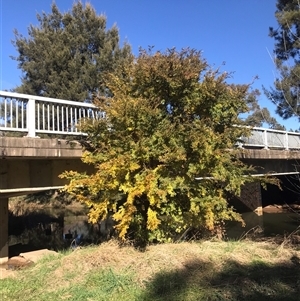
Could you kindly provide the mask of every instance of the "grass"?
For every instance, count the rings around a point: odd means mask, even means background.
[[[271,242],[256,242],[244,240],[245,241],[217,241],[187,242],[175,244],[163,244],[148,247],[145,252],[140,252],[131,247],[119,247],[117,243],[113,241],[96,246],[88,247],[71,252],[62,253],[58,256],[47,257],[28,269],[17,271],[15,277],[0,280],[0,292],[1,300],[30,300],[34,301],[53,300],[85,300],[160,301],[225,300],[299,300],[300,288],[300,248],[287,245],[281,246]]]

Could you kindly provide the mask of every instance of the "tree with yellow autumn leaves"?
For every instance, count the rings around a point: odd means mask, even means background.
[[[115,222],[115,228],[120,238],[125,239],[133,236],[137,242],[172,240],[189,229],[207,228],[213,232],[225,220],[241,220],[240,215],[228,204],[227,195],[238,195],[243,184],[251,179],[243,176],[250,171],[236,156],[235,144],[239,137],[248,134],[248,129],[236,125],[243,125],[239,115],[248,111],[248,102],[251,97],[248,85],[227,84],[228,74],[212,69],[198,51],[191,49],[180,50],[170,49],[163,52],[154,52],[142,50],[136,58],[129,59],[121,65],[117,72],[103,74],[98,93],[94,100],[95,104],[105,116],[95,122],[86,121],[82,128],[88,135],[86,142],[87,147],[82,158],[83,162],[95,166],[95,172],[91,175],[71,171],[65,172],[62,176],[70,180],[65,189],[90,208],[89,215],[90,222],[98,222],[110,216]]]

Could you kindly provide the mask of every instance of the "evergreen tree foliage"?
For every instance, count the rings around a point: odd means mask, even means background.
[[[299,63],[300,55],[300,6],[298,0],[277,0],[277,9],[275,15],[279,26],[275,29],[270,27],[269,34],[275,41],[275,48],[274,52],[275,56],[274,60],[279,74],[274,83],[274,87],[269,90],[264,89],[267,96],[277,107],[277,113],[285,119],[294,116],[300,117],[300,92],[300,67]]]
[[[279,124],[276,118],[272,117],[270,114],[269,110],[266,108],[261,108],[255,111],[245,119],[245,123],[249,126],[254,127],[267,127],[271,129],[280,130],[285,131],[286,129],[283,125]]]
[[[259,127],[266,126],[272,129],[281,130],[286,130],[284,126],[278,123],[279,122],[275,119],[277,118],[272,117],[269,111],[266,107],[261,108],[258,102],[257,98],[260,94],[260,92],[256,89],[250,93],[250,94],[248,98],[248,106],[250,110],[251,114],[249,114],[245,120],[245,124],[248,126],[255,127]]]
[[[96,93],[98,89],[100,76],[103,71],[111,71],[115,69],[119,62],[131,56],[131,49],[126,43],[122,49],[119,45],[119,34],[116,25],[110,29],[106,29],[106,17],[102,15],[97,15],[93,7],[89,4],[83,5],[80,1],[74,3],[71,11],[62,14],[54,2],[51,13],[37,14],[38,26],[30,25],[28,29],[28,37],[25,37],[15,30],[15,38],[14,45],[18,53],[18,57],[14,57],[23,73],[22,82],[20,86],[15,88],[15,91],[22,93],[78,101],[83,101],[91,99],[93,93]]]
[[[91,175],[70,171],[61,175],[71,181],[65,189],[90,208],[89,216],[90,222],[99,222],[111,214],[116,224],[115,228],[122,239],[129,238],[131,231],[139,241],[172,239],[189,229],[199,229],[204,227],[214,232],[224,220],[241,220],[240,216],[227,203],[227,194],[239,194],[242,185],[250,179],[243,176],[250,171],[237,157],[234,146],[238,138],[248,134],[248,128],[233,126],[242,124],[238,114],[248,112],[249,85],[230,85],[226,83],[228,75],[212,69],[196,50],[190,49],[179,51],[171,49],[164,52],[156,52],[141,50],[137,58],[122,65],[118,73],[106,73],[102,78],[103,89],[107,88],[113,93],[111,98],[98,96],[94,101],[101,111],[106,113],[106,117],[97,122],[84,124],[84,129],[88,134],[88,146],[83,156],[84,163],[95,165],[95,173]]]

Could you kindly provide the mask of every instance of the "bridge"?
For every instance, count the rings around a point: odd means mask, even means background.
[[[88,118],[94,120],[103,116],[93,104],[87,103],[81,103],[72,101],[41,97],[23,94],[0,91],[0,156],[1,160],[0,171],[1,176],[0,181],[0,198],[15,196],[15,195],[35,192],[61,186],[65,184],[62,180],[57,177],[63,170],[71,169],[80,170],[88,169],[80,160],[82,153],[82,148],[78,142],[74,141],[70,141],[71,137],[78,136],[85,136],[86,134],[81,132],[78,126],[83,119]],[[49,135],[60,138],[49,139]],[[48,139],[35,139],[46,136]],[[6,137],[8,132],[10,136],[15,137]],[[62,139],[68,136],[68,140]]]
[[[81,163],[82,147],[77,141],[70,141],[70,137],[87,136],[77,127],[84,118],[95,120],[104,116],[93,104],[76,102],[67,100],[48,98],[10,92],[0,91],[0,263],[6,261],[8,256],[8,201],[9,197],[37,192],[52,189],[58,189],[66,183],[57,177],[65,170],[72,170],[92,172],[92,167]],[[251,136],[239,139],[236,146],[241,149],[240,158],[253,166],[257,166],[256,174],[270,173],[274,175],[298,173],[295,160],[300,159],[300,133],[290,132],[254,127]],[[243,189],[241,198],[253,211],[261,206],[260,189],[260,183],[255,183]],[[56,137],[50,140],[49,135]]]

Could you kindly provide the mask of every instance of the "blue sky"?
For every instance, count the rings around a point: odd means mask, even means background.
[[[139,47],[155,46],[156,51],[174,47],[178,49],[189,47],[202,51],[205,59],[216,68],[221,67],[222,71],[233,72],[231,82],[238,83],[250,83],[256,75],[260,78],[253,83],[253,88],[271,87],[276,75],[276,70],[271,58],[275,42],[268,35],[269,26],[278,27],[274,14],[276,9],[276,0],[185,0],[89,0],[98,13],[106,15],[108,29],[116,23],[120,31],[121,42],[128,41],[134,53],[138,53]],[[17,63],[9,57],[17,54],[11,42],[14,38],[13,30],[17,29],[20,33],[27,35],[27,28],[30,24],[37,25],[36,13],[50,12],[52,0],[0,0],[0,90],[10,89],[19,84],[21,72],[17,67]],[[274,113],[275,107],[262,93],[259,100],[261,108],[266,106],[277,119],[289,129],[299,129],[299,122],[295,118],[284,121]],[[69,11],[75,0],[55,0],[61,12]]]

